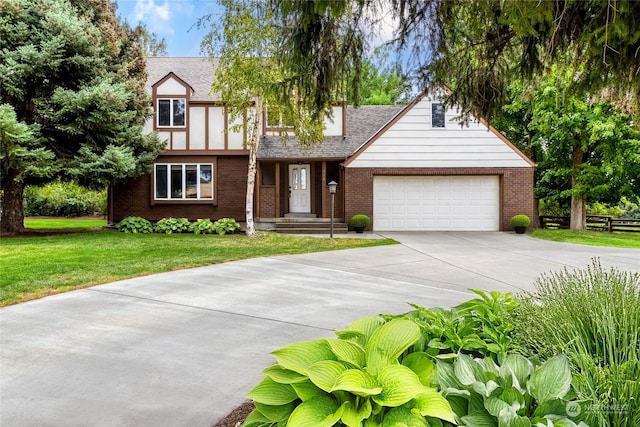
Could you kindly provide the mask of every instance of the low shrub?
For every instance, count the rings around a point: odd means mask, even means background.
[[[85,188],[74,182],[63,182],[58,180],[41,186],[26,186],[24,194],[24,212],[26,216],[76,216],[100,214],[105,214],[107,209],[107,199],[106,190],[93,190]]]
[[[190,231],[190,227],[191,225],[187,218],[173,218],[164,218],[160,220],[155,224],[154,229],[155,233],[164,233],[166,234],[181,233]]]
[[[213,222],[209,218],[205,219],[199,219],[190,225],[190,231],[196,234],[211,234],[217,232]]]
[[[217,234],[221,235],[228,234],[232,234],[240,231],[241,229],[240,225],[236,221],[235,219],[231,218],[221,218],[214,222],[213,226]]]
[[[352,228],[357,228],[361,227],[365,228],[369,226],[370,222],[370,218],[367,215],[363,214],[355,214],[357,215],[353,215],[350,219],[349,224]]]
[[[640,357],[638,353],[640,346],[640,275],[636,273],[622,272],[615,269],[606,270],[595,260],[587,269],[566,270],[560,272],[544,275],[536,281],[536,293],[522,296],[519,306],[515,311],[516,332],[513,337],[526,355],[547,360],[559,353],[567,353],[573,372],[574,384],[578,399],[590,402],[586,420],[589,425],[603,427],[635,427],[640,425]]]
[[[151,223],[147,220],[141,217],[131,216],[125,218],[117,224],[117,229],[122,232],[128,233],[141,234],[148,234],[153,232],[153,227]]]
[[[527,215],[521,214],[517,214],[519,215],[515,215],[511,218],[510,223],[512,227],[528,227],[530,223],[530,219]]]

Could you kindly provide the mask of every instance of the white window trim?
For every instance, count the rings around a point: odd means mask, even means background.
[[[159,201],[210,201],[214,200],[215,193],[214,178],[215,176],[214,163],[156,163],[154,166],[153,176],[154,180],[154,186],[153,190],[154,200]],[[186,182],[186,166],[197,166],[197,185],[196,189],[197,193],[197,198],[192,198],[186,197],[186,193],[183,190],[182,197],[171,197],[171,172],[172,166],[181,166],[182,176],[181,189],[185,190]],[[201,171],[201,166],[210,166],[211,170],[211,197],[201,197],[200,177]],[[157,171],[157,166],[166,166],[167,168],[166,186],[167,192],[167,197],[163,198],[157,196],[157,184],[158,180]]]
[[[181,129],[186,128],[187,124],[187,112],[188,110],[187,105],[186,98],[180,97],[175,97],[171,98],[167,97],[160,97],[156,99],[156,124],[158,128],[176,128]],[[174,116],[173,112],[175,100],[180,100],[184,101],[185,108],[184,115],[184,125],[174,125]],[[170,110],[170,125],[161,125],[159,122],[160,118],[159,109],[160,101],[166,101],[169,100]]]

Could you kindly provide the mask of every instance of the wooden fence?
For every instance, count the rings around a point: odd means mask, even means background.
[[[622,218],[614,218],[607,216],[587,215],[586,219],[587,223],[587,229],[591,230],[606,231],[612,232],[615,231],[636,232],[640,232],[640,219]],[[570,226],[570,217],[566,216],[540,216],[540,222],[541,228],[556,229],[568,229]]]

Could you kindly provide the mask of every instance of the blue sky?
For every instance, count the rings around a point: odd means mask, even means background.
[[[199,18],[210,13],[215,13],[217,5],[216,0],[117,0],[117,14],[126,20],[130,25],[134,26],[141,22],[145,24],[149,30],[157,35],[158,39],[164,38],[167,44],[167,51],[169,56],[201,56],[200,49],[200,43],[206,31],[197,29],[194,25]]]
[[[156,34],[158,39],[164,38],[167,44],[167,51],[169,56],[202,56],[200,49],[200,44],[207,31],[197,29],[194,25],[199,18],[208,14],[215,14],[218,4],[216,0],[116,0],[118,6],[117,14],[126,20],[130,25],[135,26],[140,22],[144,23],[151,32]],[[382,32],[381,36],[382,40],[391,38],[391,24],[381,24],[380,28]]]

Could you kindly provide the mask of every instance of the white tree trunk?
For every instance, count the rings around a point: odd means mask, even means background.
[[[257,165],[257,152],[261,136],[262,122],[262,99],[256,99],[255,104],[255,116],[251,124],[249,142],[248,140],[249,158],[246,197],[246,235],[250,237],[257,237],[258,235],[255,229],[254,214],[254,196],[256,183]]]

